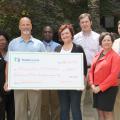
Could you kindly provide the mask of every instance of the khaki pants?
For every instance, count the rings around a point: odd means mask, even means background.
[[[84,88],[81,98],[81,109],[83,120],[84,118],[84,113],[83,115],[84,110],[84,106],[86,94],[87,91],[89,93],[89,97],[86,98],[89,98],[89,103],[90,101],[89,105],[90,103],[92,107],[93,101],[93,94],[90,88],[88,90],[87,88],[89,77],[88,76],[90,68],[89,70],[88,68],[88,70],[85,82],[84,81],[85,86],[85,90]]]
[[[119,87],[118,94],[117,95],[115,104],[114,109],[114,116],[115,120],[120,120],[120,85]]]
[[[32,90],[16,90],[14,91],[15,103],[15,120],[40,120],[41,106],[41,93],[40,91]],[[29,113],[28,115],[28,111],[29,109]]]
[[[47,91],[42,91],[42,99],[41,112],[41,116],[42,120],[59,120],[60,119],[60,115],[59,104],[58,94],[56,90],[50,90],[52,91],[48,90],[45,90]]]

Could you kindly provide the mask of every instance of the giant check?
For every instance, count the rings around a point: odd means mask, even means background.
[[[81,53],[71,53],[67,54],[57,53],[49,53],[31,52],[9,52],[9,57],[8,76],[8,88],[11,89],[38,89],[42,90],[51,89],[56,89],[61,90],[59,89],[74,90],[83,90],[84,88],[84,84],[83,65],[83,54]]]

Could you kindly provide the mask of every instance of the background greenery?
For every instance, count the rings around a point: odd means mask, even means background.
[[[9,35],[11,39],[19,35],[18,24],[19,19],[23,16],[27,16],[31,18],[33,23],[33,35],[36,37],[41,39],[42,37],[41,32],[42,34],[42,30],[45,25],[51,25],[54,29],[54,31],[57,31],[58,27],[64,22],[69,22],[73,24],[76,32],[80,31],[79,30],[78,17],[81,13],[86,12],[88,12],[88,0],[0,0],[0,30],[6,31]],[[120,17],[116,12],[118,10],[119,12],[119,9],[118,4],[112,4],[114,3],[110,1],[112,0],[99,0],[100,2],[100,16],[112,15],[117,15],[116,16],[116,22]],[[117,30],[115,29],[117,28],[110,29],[114,31]]]

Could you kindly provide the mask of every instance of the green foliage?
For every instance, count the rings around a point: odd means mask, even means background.
[[[72,0],[0,0],[0,30],[3,30],[7,32],[11,38],[11,39],[19,35],[18,23],[20,18],[23,16],[27,16],[31,18],[33,23],[33,35],[36,37],[41,39],[42,37],[42,30],[45,25],[50,25],[54,28],[55,32],[61,24],[65,22],[69,22],[73,24],[77,32],[79,29],[78,21],[78,17],[81,13],[89,11],[88,10],[88,0],[75,0],[77,1],[73,3],[69,2]],[[100,12],[101,16],[114,14],[113,13],[113,9],[118,7],[111,3],[111,0],[100,0],[101,5],[100,6]]]
[[[3,30],[9,33],[10,37],[13,38],[19,35],[18,24],[20,17],[25,16],[27,16],[31,18],[33,23],[33,35],[39,38],[41,38],[42,35],[41,35],[43,27],[46,25],[50,25],[56,30],[58,29],[59,25],[63,23],[64,22],[70,22],[74,24],[76,25],[74,26],[78,26],[78,22],[77,19],[80,13],[81,13],[84,11],[86,11],[87,5],[87,4],[86,0],[85,1],[83,4],[73,4],[66,0],[67,1],[63,0],[1,0],[0,3],[0,30]]]

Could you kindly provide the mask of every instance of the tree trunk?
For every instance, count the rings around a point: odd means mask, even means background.
[[[88,5],[89,13],[91,14],[93,21],[93,29],[98,32],[101,32],[106,30],[104,29],[100,26],[100,0],[88,0]]]

